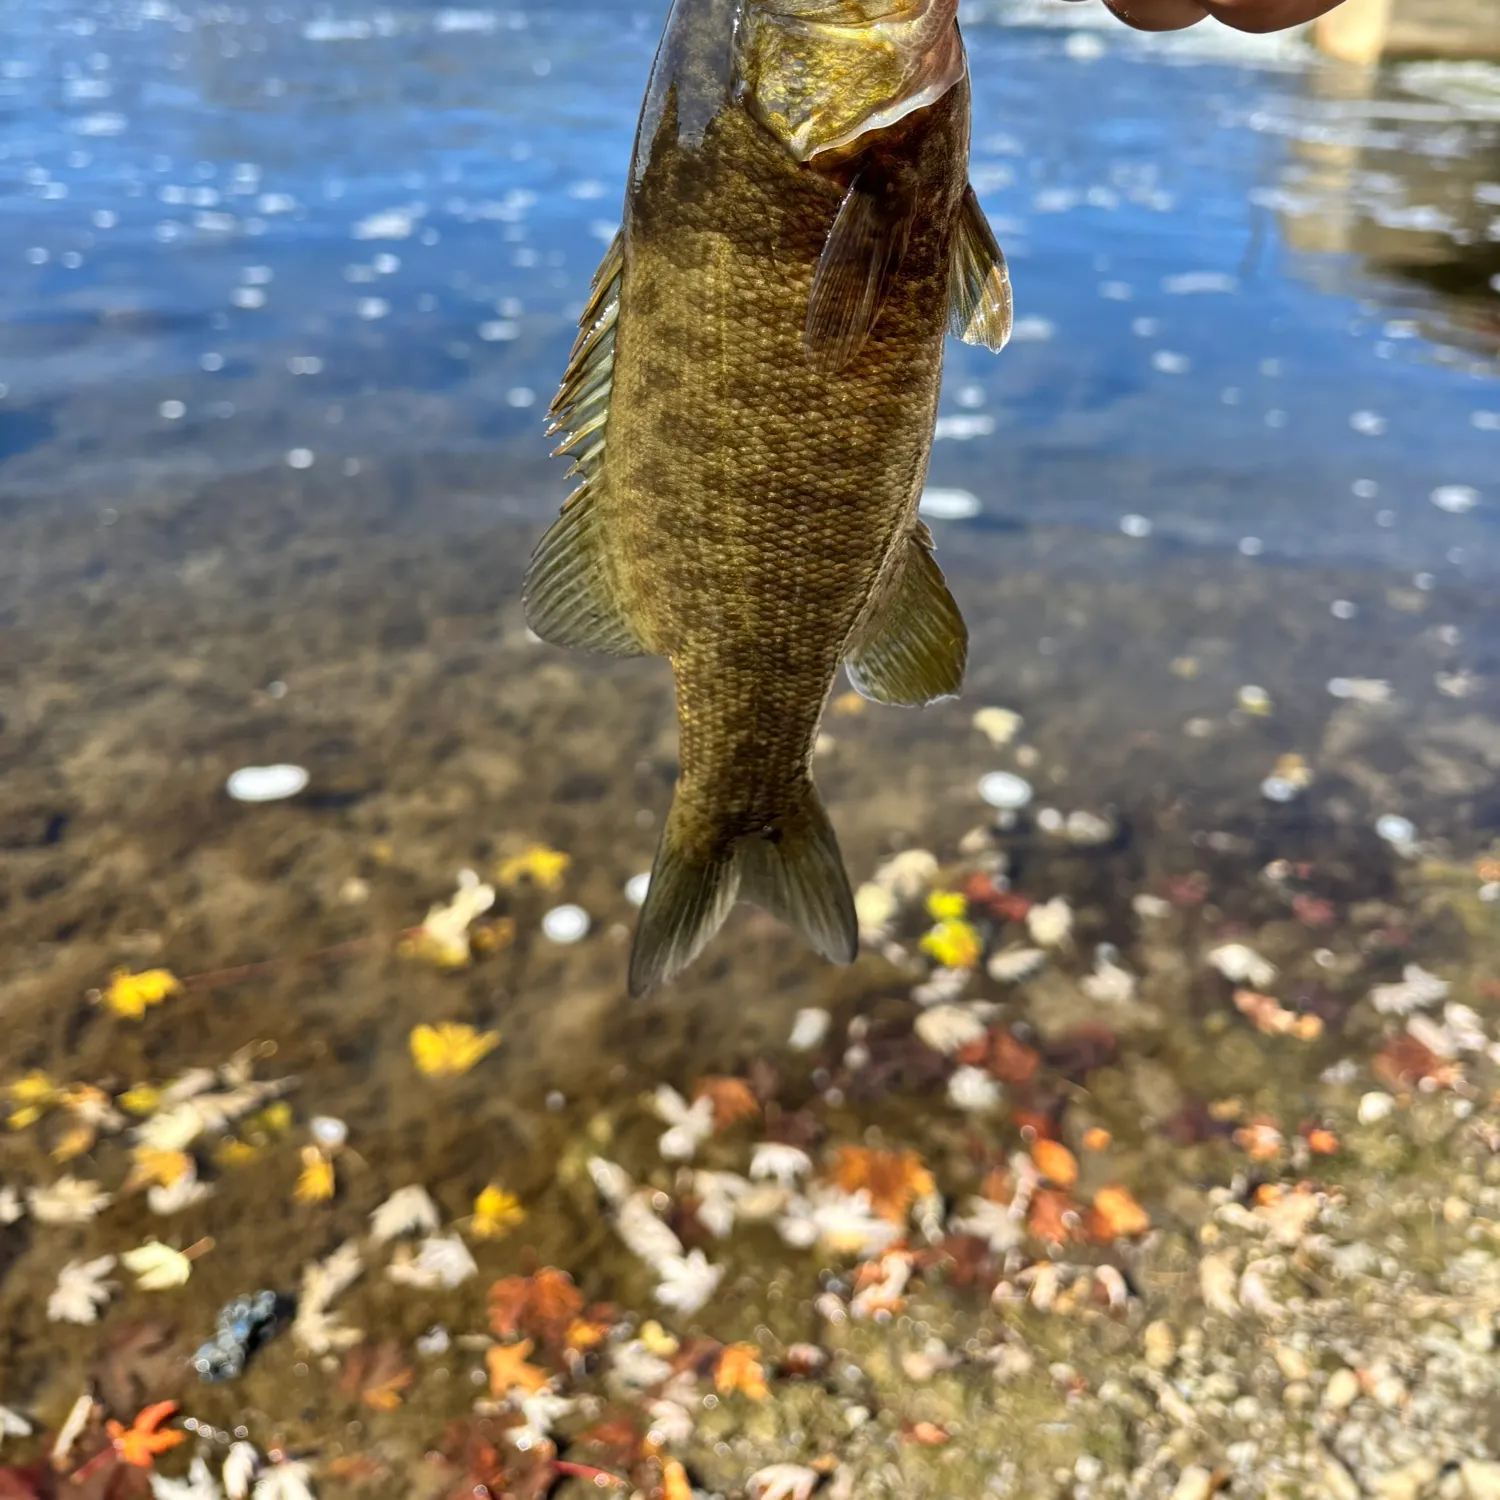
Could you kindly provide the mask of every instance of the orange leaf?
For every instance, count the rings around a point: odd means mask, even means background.
[[[1032,1149],[1032,1157],[1035,1164],[1044,1177],[1062,1188],[1071,1188],[1077,1183],[1079,1172],[1078,1163],[1072,1152],[1059,1142],[1044,1139],[1036,1142]]]
[[[1414,1036],[1404,1033],[1387,1041],[1373,1060],[1372,1070],[1377,1078],[1393,1090],[1410,1088],[1423,1081],[1430,1080],[1443,1087],[1450,1087],[1462,1074],[1457,1064],[1445,1061]]]
[[[1101,1188],[1095,1196],[1093,1226],[1096,1237],[1103,1239],[1131,1237],[1143,1234],[1150,1228],[1151,1221],[1148,1213],[1125,1187],[1116,1185]]]
[[[846,1146],[839,1150],[833,1169],[834,1182],[846,1193],[868,1192],[873,1210],[880,1216],[894,1222],[903,1222],[916,1198],[928,1196],[935,1191],[934,1179],[918,1154],[913,1151],[886,1151],[868,1147]]]
[[[1315,1154],[1329,1155],[1336,1154],[1340,1148],[1340,1143],[1335,1133],[1323,1127],[1315,1127],[1306,1132],[1306,1139],[1310,1150]]]
[[[1039,1238],[1052,1243],[1066,1243],[1073,1235],[1075,1226],[1074,1219],[1076,1212],[1072,1199],[1066,1192],[1050,1189],[1037,1189],[1032,1196],[1028,1216],[1028,1226],[1031,1232]]]
[[[715,1372],[715,1388],[721,1394],[738,1391],[755,1401],[765,1400],[769,1394],[763,1366],[753,1345],[738,1343],[724,1347]]]
[[[597,1347],[608,1335],[612,1326],[609,1322],[583,1317],[574,1320],[568,1329],[565,1340],[567,1347],[576,1351],[583,1351]]]
[[[562,1343],[583,1309],[584,1298],[567,1273],[555,1268],[548,1267],[540,1270],[532,1277],[527,1317],[527,1329],[548,1344],[557,1345]]]
[[[693,1495],[691,1483],[682,1464],[674,1459],[669,1459],[662,1466],[662,1492],[663,1500],[692,1500]]]
[[[1040,1056],[1035,1050],[1018,1040],[1008,1031],[1002,1029],[992,1032],[990,1052],[989,1071],[1001,1081],[1014,1086],[1030,1082],[1040,1067]]]
[[[712,1100],[715,1128],[721,1131],[742,1120],[755,1117],[760,1111],[760,1105],[749,1085],[744,1080],[729,1076],[708,1076],[699,1081],[694,1092],[695,1100],[707,1096]]]
[[[1083,1144],[1086,1149],[1093,1152],[1100,1152],[1108,1149],[1112,1142],[1112,1136],[1106,1128],[1096,1126],[1087,1130],[1083,1138]]]
[[[138,1413],[131,1427],[127,1429],[114,1420],[108,1421],[107,1428],[116,1452],[122,1462],[140,1468],[153,1468],[156,1455],[168,1451],[186,1441],[187,1433],[179,1431],[159,1431],[160,1424],[178,1410],[178,1402],[164,1401],[147,1406]]]
[[[491,1328],[496,1337],[503,1340],[513,1338],[522,1326],[530,1296],[530,1280],[520,1276],[509,1276],[496,1281],[489,1290],[489,1319]]]
[[[486,1352],[486,1365],[488,1370],[492,1395],[499,1398],[518,1388],[532,1395],[544,1388],[548,1383],[550,1377],[546,1371],[525,1361],[534,1348],[534,1341],[527,1339],[519,1343],[493,1346]]]

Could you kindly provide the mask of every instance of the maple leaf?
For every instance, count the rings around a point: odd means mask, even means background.
[[[123,968],[115,971],[101,1001],[114,1015],[128,1019],[141,1019],[148,1007],[161,1003],[181,991],[181,984],[173,974],[163,969],[152,970],[133,975]]]
[[[521,1330],[530,1298],[530,1279],[522,1276],[509,1276],[496,1281],[489,1290],[489,1320],[492,1331],[496,1337],[505,1340],[511,1339]]]
[[[526,1361],[535,1347],[533,1339],[525,1339],[518,1343],[497,1345],[487,1350],[486,1359],[492,1395],[500,1399],[517,1388],[529,1393],[540,1391],[548,1385],[550,1377],[547,1371]]]
[[[534,844],[504,861],[497,867],[496,880],[505,889],[529,881],[545,892],[559,889],[572,862],[570,856],[541,844]]]
[[[746,1343],[737,1343],[725,1347],[720,1355],[714,1378],[716,1389],[720,1395],[738,1391],[752,1400],[759,1401],[766,1399],[769,1394],[763,1365],[754,1346]]]
[[[528,1303],[527,1326],[543,1343],[555,1346],[561,1345],[584,1306],[583,1296],[566,1272],[548,1267],[540,1270],[532,1277]]]
[[[478,1239],[500,1238],[525,1221],[526,1213],[517,1196],[491,1183],[476,1198],[469,1231]]]
[[[402,1403],[403,1394],[412,1384],[415,1372],[403,1362],[401,1346],[397,1340],[387,1340],[377,1345],[367,1340],[354,1347],[345,1358],[339,1384],[345,1395],[357,1395],[362,1402],[376,1411],[387,1412],[396,1410]]]
[[[694,1092],[695,1101],[707,1097],[712,1103],[715,1129],[723,1130],[742,1120],[752,1118],[760,1112],[760,1105],[748,1083],[736,1077],[712,1075],[699,1080]]]
[[[122,1462],[138,1468],[152,1468],[157,1455],[169,1451],[187,1440],[187,1434],[181,1431],[161,1430],[161,1424],[179,1409],[176,1401],[161,1401],[141,1409],[129,1429],[112,1419],[106,1424],[114,1449]]]
[[[415,1066],[423,1075],[431,1077],[452,1077],[467,1073],[499,1044],[500,1036],[496,1031],[480,1032],[470,1024],[445,1022],[436,1026],[424,1024],[416,1026],[410,1034],[409,1044]]]
[[[876,1214],[892,1222],[903,1222],[916,1198],[930,1196],[935,1190],[934,1180],[919,1155],[913,1151],[886,1151],[868,1147],[844,1146],[838,1152],[832,1175],[837,1187],[851,1195],[864,1191],[868,1193],[870,1205]]]

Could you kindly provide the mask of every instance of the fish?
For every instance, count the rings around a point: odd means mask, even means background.
[[[837,838],[810,771],[821,717],[841,666],[856,691],[881,704],[920,706],[959,693],[968,635],[918,511],[934,434],[946,333],[999,351],[1010,334],[1013,295],[1005,259],[968,180],[971,90],[955,0],[674,0],[638,122],[622,226],[599,267],[550,419],[579,483],[532,556],[522,594],[529,627],[546,642],[613,654],[665,656],[675,677],[679,772],[633,941],[627,987],[638,997],[677,975],[702,952],[740,898],[770,910],[830,962],[852,963],[859,947],[854,903]]]

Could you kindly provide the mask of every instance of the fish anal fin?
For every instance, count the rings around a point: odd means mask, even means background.
[[[639,920],[631,956],[629,985],[632,996],[641,996],[686,969],[719,930],[739,896],[763,907],[800,933],[819,954],[839,964],[853,961],[858,947],[857,924],[851,890],[833,829],[811,780],[803,780],[795,790],[787,810],[770,821],[763,830],[746,835],[729,832],[704,840],[681,790],[668,818]]]
[[[1013,293],[1006,259],[971,185],[963,197],[953,241],[949,331],[961,340],[999,352],[1009,341],[1013,325]]]
[[[847,191],[826,242],[813,279],[804,334],[804,350],[810,366],[828,375],[841,370],[860,352],[875,325],[906,252],[916,209],[915,192],[899,175],[866,169],[857,175]]]
[[[527,572],[523,594],[527,622],[537,635],[554,644],[621,655],[647,653],[630,619],[609,567],[601,502],[615,343],[624,267],[623,237],[617,234],[597,272],[570,362],[551,410],[553,431],[565,434],[558,453],[572,453],[583,480],[535,552]]]
[[[967,658],[967,628],[931,550],[925,526],[902,543],[904,550],[854,641],[844,664],[852,685],[861,695],[885,705],[921,706],[960,693]]]

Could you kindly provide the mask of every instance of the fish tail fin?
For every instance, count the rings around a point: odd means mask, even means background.
[[[811,779],[804,779],[787,809],[760,832],[708,841],[706,854],[700,841],[687,838],[689,816],[680,793],[670,812],[639,921],[630,963],[630,994],[640,997],[690,964],[722,926],[738,896],[755,902],[798,931],[821,956],[838,963],[852,963],[858,949],[857,924],[852,894],[832,825]]]

